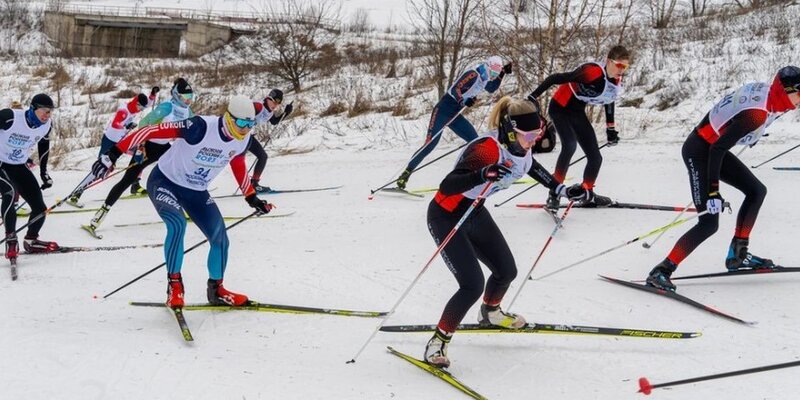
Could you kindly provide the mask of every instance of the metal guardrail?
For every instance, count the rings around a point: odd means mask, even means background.
[[[174,19],[213,22],[227,24],[262,24],[291,22],[296,23],[317,23],[316,19],[296,15],[278,14],[270,14],[254,12],[222,11],[157,7],[134,7],[112,6],[82,5],[78,4],[54,5],[50,4],[45,11],[67,14],[108,16],[165,19]],[[326,19],[319,21],[323,27],[337,30],[341,30],[341,22],[333,19]]]

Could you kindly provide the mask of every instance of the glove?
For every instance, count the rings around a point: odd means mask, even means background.
[[[512,74],[513,72],[513,64],[514,63],[510,62],[509,63],[503,66],[503,72],[506,74]]]
[[[153,87],[152,88],[150,94],[151,97],[155,97],[159,92],[161,87],[155,86]]]
[[[25,163],[27,168],[29,169],[33,169],[35,166],[36,165],[34,161],[30,158],[28,158]]]
[[[709,214],[715,215],[721,213],[725,207],[725,203],[719,192],[715,191],[716,192],[709,193],[708,199],[706,204],[706,208]]]
[[[467,107],[471,107],[475,104],[476,100],[477,99],[473,97],[471,98],[464,99],[463,104],[463,105]]]
[[[252,194],[246,197],[247,203],[257,211],[257,215],[261,215],[268,214],[275,206],[263,200],[258,198],[256,194]]]
[[[606,131],[607,137],[607,142],[609,146],[613,146],[618,144],[619,143],[619,139],[618,132],[615,128],[616,127],[607,127]]]
[[[489,181],[496,182],[504,178],[508,174],[512,172],[509,168],[501,164],[493,164],[488,166],[484,167],[480,170],[481,177],[483,178],[484,182]]]
[[[40,187],[41,191],[50,188],[53,184],[53,180],[46,171],[45,172],[41,172],[40,176],[42,181],[42,185]]]
[[[113,167],[114,162],[111,159],[106,153],[98,158],[93,165],[91,172],[95,180],[104,178]]]
[[[130,131],[137,127],[137,123],[133,122],[130,122],[124,126],[125,129],[129,131]]]
[[[566,197],[571,201],[580,201],[585,200],[588,196],[588,190],[584,188],[581,184],[575,184],[570,186],[564,190],[564,197]]]
[[[293,109],[293,103],[294,102],[290,103],[284,107],[283,117],[284,119],[286,118],[292,113]]]

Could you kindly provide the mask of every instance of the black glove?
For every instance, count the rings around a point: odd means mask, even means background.
[[[514,63],[510,62],[509,63],[503,66],[503,72],[506,74],[512,74],[513,72],[513,64]]]
[[[484,181],[490,181],[495,182],[501,180],[506,175],[512,172],[509,168],[501,164],[494,164],[482,168],[480,171],[481,176]]]
[[[471,107],[475,104],[476,100],[475,96],[470,98],[464,99],[463,104],[463,105],[467,107]]]
[[[290,103],[284,107],[283,116],[282,118],[286,118],[292,113],[293,109],[293,102]]]
[[[159,92],[161,87],[155,86],[153,87],[152,88],[150,94],[151,97],[155,97]]]
[[[26,167],[29,169],[33,169],[35,166],[36,165],[34,161],[30,158],[29,157],[26,161]]]
[[[53,184],[53,180],[46,171],[42,171],[40,175],[42,181],[41,190],[44,190],[50,188]]]
[[[609,146],[613,146],[618,144],[619,143],[619,139],[618,132],[615,128],[616,127],[607,127],[606,131],[607,137],[607,143]]]
[[[568,187],[564,193],[565,197],[566,197],[571,201],[579,201],[587,199],[589,195],[588,191],[580,184],[575,184]]]
[[[249,205],[255,209],[258,215],[268,214],[275,206],[265,201],[258,198],[256,194],[251,194],[245,199]]]
[[[134,122],[130,122],[124,126],[125,129],[129,131],[132,130],[137,127],[137,123]]]

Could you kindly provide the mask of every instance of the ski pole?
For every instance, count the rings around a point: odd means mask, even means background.
[[[558,223],[554,228],[542,249],[536,258],[533,264],[511,301],[508,305],[506,311],[510,311],[511,307],[512,307],[527,281],[531,276],[535,268],[557,232],[561,227],[564,221],[572,207],[573,207],[574,201],[570,201],[567,206]]]
[[[638,392],[647,395],[651,393],[652,389],[698,382],[735,376],[755,373],[779,369],[800,366],[800,361],[794,361],[792,362],[782,363],[747,369],[717,374],[698,377],[652,385],[645,377],[639,378],[639,384],[640,388]]]
[[[800,144],[797,145],[767,160],[757,165],[753,166],[750,167],[754,169],[755,169],[784,155],[800,147]]]
[[[400,304],[406,297],[438,255],[449,242],[456,233],[460,227],[483,199],[486,194],[494,182],[491,181],[486,183],[479,195],[475,199],[470,206],[448,234],[429,259],[415,278],[398,299],[387,314],[376,327],[352,359],[346,362],[346,364],[355,363],[357,359],[376,335],[380,329],[392,315]]]
[[[26,224],[14,231],[12,236],[14,236],[21,231],[26,228],[33,223],[44,217],[62,204],[70,197],[76,192],[83,189],[94,179],[94,175],[90,172],[67,196],[60,200],[40,214],[34,217],[30,218]],[[0,239],[0,244],[5,243],[9,236],[10,235],[6,235],[1,241]]]
[[[647,249],[649,249],[663,236],[666,231],[662,231],[659,235],[648,244],[647,242],[642,243],[642,246]],[[684,213],[686,213],[693,203],[693,200],[690,201],[672,222],[673,223],[682,217]],[[742,149],[737,152],[736,155],[738,158],[748,147],[743,145]]]
[[[549,273],[537,278],[537,280],[543,279],[591,260],[626,246],[642,239],[659,233],[663,231],[667,230],[708,213],[707,210],[693,216],[675,221],[671,223],[655,229],[621,244],[608,249],[589,257],[583,259]],[[729,203],[724,203],[723,208],[729,207]]]
[[[102,297],[105,299],[136,282],[153,272],[166,265],[166,261],[153,268],[105,295]],[[259,213],[256,211],[245,217],[233,223],[225,228],[226,232],[237,225],[257,215]],[[207,238],[186,249],[182,254],[186,254],[193,250],[197,248],[208,241]]]
[[[503,205],[510,201],[526,192],[539,184],[539,182],[536,182],[532,184],[532,185],[511,197],[502,202],[498,204],[495,204],[494,207],[498,207]],[[571,166],[581,161],[587,157],[586,154],[578,159],[569,164],[569,166]],[[598,150],[602,149],[608,145],[608,143],[606,143],[598,147]]]
[[[435,139],[439,137],[446,127],[462,114],[468,107],[464,107],[443,125],[441,129],[435,134],[421,147],[413,154],[409,161],[415,157],[428,146],[435,141]],[[384,189],[390,185],[396,182],[400,178],[397,178],[389,182],[388,182],[374,190],[370,190],[372,195]],[[411,172],[414,172],[432,163],[433,162],[429,162],[421,167],[416,168]]]

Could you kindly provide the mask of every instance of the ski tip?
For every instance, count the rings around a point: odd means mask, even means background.
[[[374,199],[374,195],[372,194],[368,196],[368,200],[372,200]]]
[[[350,359],[352,360],[346,361],[346,364],[354,364],[356,362],[355,359]]]
[[[649,395],[652,391],[653,387],[652,386],[646,377],[642,377],[638,379],[639,387],[639,393],[644,393],[642,394]]]
[[[643,248],[648,249],[652,248],[651,247],[651,245],[645,242],[646,243],[642,243]]]

